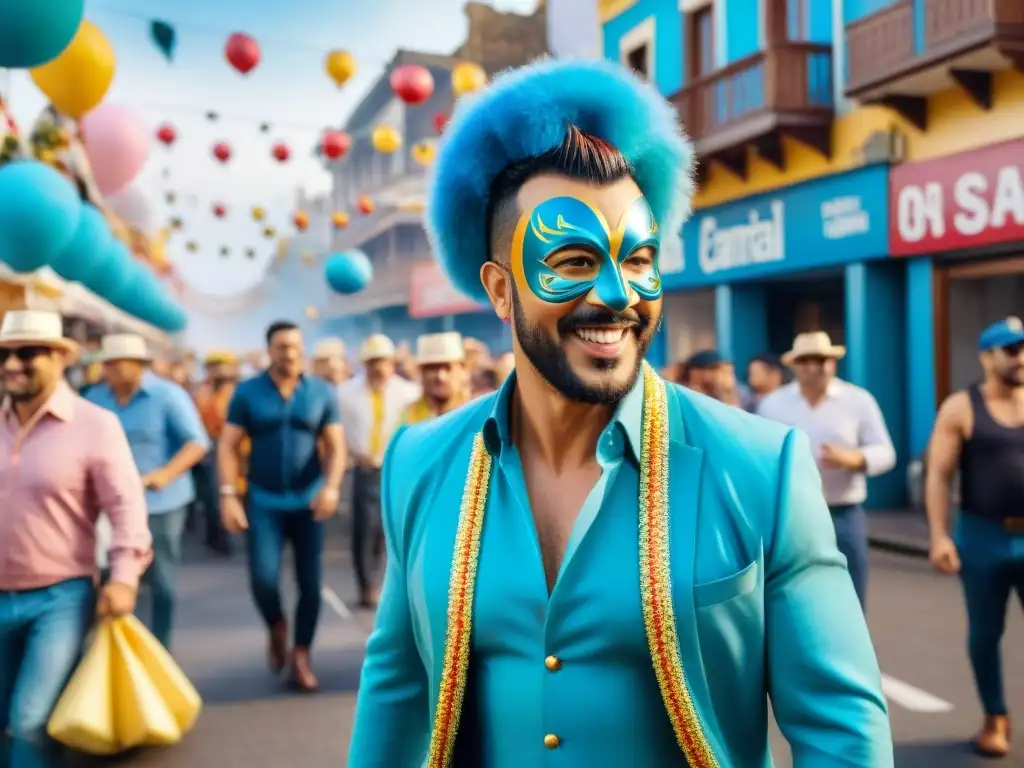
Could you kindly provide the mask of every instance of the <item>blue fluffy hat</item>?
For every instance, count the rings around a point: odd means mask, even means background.
[[[436,258],[458,290],[483,302],[487,299],[479,278],[479,268],[488,259],[487,214],[491,183],[508,165],[541,155],[561,145],[570,125],[616,146],[630,164],[635,178],[663,231],[676,233],[690,211],[693,186],[694,149],[681,130],[675,111],[658,92],[618,64],[606,61],[562,61],[545,59],[523,68],[503,72],[479,96],[462,102],[446,128],[440,147],[428,196],[426,224]]]

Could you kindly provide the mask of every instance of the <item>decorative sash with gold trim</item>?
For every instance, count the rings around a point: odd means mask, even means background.
[[[719,768],[688,687],[680,651],[671,594],[671,563],[669,541],[669,429],[666,385],[646,362],[643,367],[644,396],[639,498],[639,562],[643,616],[650,652],[663,701],[677,740],[690,768]],[[491,459],[481,433],[474,438],[470,465],[461,506],[450,577],[444,662],[430,745],[427,768],[450,768],[458,730],[470,660],[473,602],[479,552],[491,472]]]

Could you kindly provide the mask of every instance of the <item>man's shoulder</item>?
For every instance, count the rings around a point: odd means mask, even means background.
[[[797,392],[798,386],[794,381],[790,383],[783,385],[772,392],[763,397],[759,405],[759,412],[764,409],[770,409],[776,407],[790,398]]]
[[[726,457],[735,467],[735,463],[772,461],[778,459],[791,428],[786,425],[748,412],[740,408],[722,403],[714,399],[675,384],[669,384],[676,394],[687,442],[705,451],[714,463]]]

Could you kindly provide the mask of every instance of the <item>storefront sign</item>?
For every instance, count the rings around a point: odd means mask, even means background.
[[[933,253],[1024,240],[1024,139],[924,162],[901,165],[892,169],[890,204],[892,208],[890,242],[892,255],[904,256]]]
[[[683,228],[683,258],[673,263],[661,262],[666,290],[685,289],[814,269],[886,256],[887,223],[886,194],[888,169],[883,166],[872,166],[846,173],[822,178],[784,189],[697,212]]]
[[[433,262],[420,262],[413,265],[410,284],[409,316],[415,318],[433,317],[479,311],[483,307],[461,293],[453,286],[439,266]]]

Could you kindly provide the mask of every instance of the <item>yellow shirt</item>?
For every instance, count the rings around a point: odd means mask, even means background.
[[[370,394],[372,413],[372,422],[369,445],[371,458],[376,459],[380,458],[384,447],[384,405],[383,394],[378,391],[371,391]]]
[[[402,414],[401,423],[404,425],[413,424],[422,422],[456,409],[469,400],[469,397],[454,398],[441,414],[433,409],[425,397],[423,397],[406,407]]]

